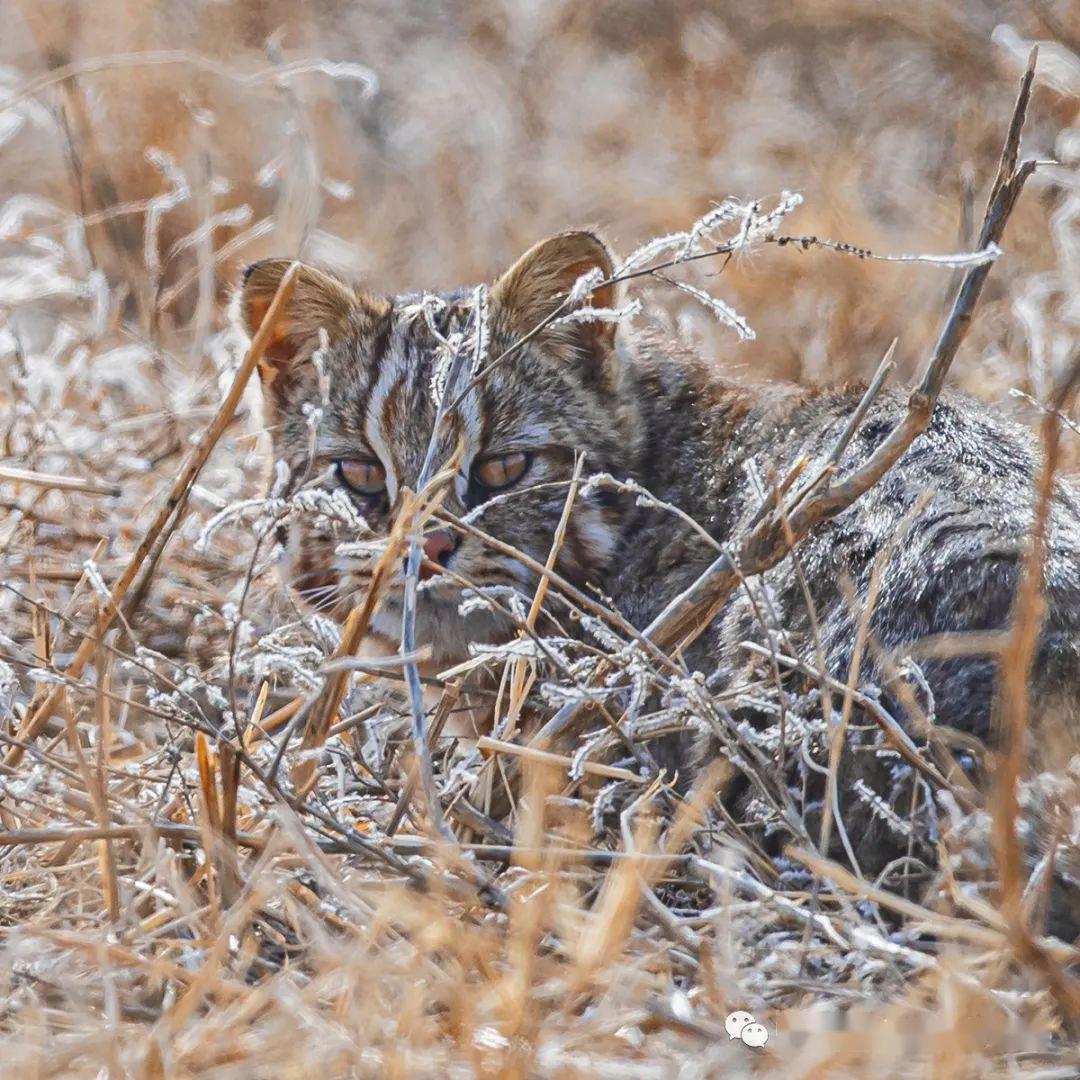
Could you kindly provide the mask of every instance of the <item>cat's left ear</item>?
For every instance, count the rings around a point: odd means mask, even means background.
[[[614,275],[613,257],[603,240],[591,231],[577,230],[556,235],[533,246],[494,284],[491,295],[494,307],[516,333],[527,334],[565,303],[574,286],[583,275],[595,270],[599,281],[606,282]],[[612,360],[616,325],[613,321],[591,321],[555,322],[543,332],[549,340],[555,338],[578,352],[582,351],[606,365]],[[585,307],[610,308],[616,304],[615,285],[603,284],[577,299],[572,308],[567,306],[563,314]]]

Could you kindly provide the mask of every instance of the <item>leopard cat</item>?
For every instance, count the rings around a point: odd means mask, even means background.
[[[631,334],[608,320],[551,318],[586,272],[613,277],[613,257],[597,234],[574,230],[537,243],[481,295],[471,289],[437,296],[375,297],[310,266],[300,266],[296,287],[259,367],[275,459],[284,462],[292,489],[304,485],[349,500],[375,537],[386,535],[406,490],[416,490],[432,436],[436,408],[431,386],[450,340],[474,332],[478,295],[486,297],[487,371],[464,391],[435,440],[435,461],[458,464],[441,506],[448,516],[426,534],[417,609],[417,639],[436,671],[467,659],[469,642],[505,642],[517,632],[509,607],[462,606],[464,582],[532,595],[562,514],[577,455],[584,454],[584,472],[634,481],[668,505],[586,484],[573,505],[554,569],[568,582],[607,599],[634,627],[643,628],[754,520],[768,486],[802,460],[808,476],[825,462],[866,387],[817,388],[743,383],[724,376],[715,361],[652,330]],[[792,729],[822,712],[804,673],[822,668],[846,684],[868,596],[875,592],[857,678],[899,722],[923,738],[928,724],[973,745],[992,744],[997,661],[988,648],[929,652],[911,668],[920,642],[948,635],[991,636],[1007,630],[1033,517],[1033,479],[1041,463],[1031,431],[962,393],[945,392],[926,431],[878,485],[803,541],[795,553],[733,596],[681,659],[722,702],[736,687],[779,685]],[[1062,478],[1053,496],[1044,584],[1046,611],[1032,676],[1032,746],[1062,761],[1075,750],[1080,679],[1080,495]],[[912,778],[883,747],[877,727],[853,719],[842,772],[841,820],[830,854],[857,860],[863,873],[878,872],[913,844],[875,803],[851,794],[861,781],[893,806],[913,802]],[[379,550],[339,546],[352,538],[340,523],[301,519],[284,536],[286,578],[313,607],[342,617],[369,585]],[[906,393],[888,388],[877,397],[839,463],[840,475],[867,459],[905,414]],[[249,267],[238,295],[239,324],[254,334],[290,261],[269,259]],[[372,640],[396,650],[401,629],[404,572],[398,567],[371,627]],[[753,689],[724,722],[761,731],[775,722],[777,699],[755,711]],[[822,815],[820,758],[800,779],[808,826]],[[803,666],[777,669],[747,642],[776,647]],[[607,284],[579,302],[607,309],[618,302],[615,288]],[[753,790],[735,783],[731,803],[752,818]],[[932,863],[935,834],[932,820],[914,848]],[[697,737],[693,761],[719,751],[715,736]],[[757,841],[783,830],[763,815]],[[456,518],[473,522],[471,531],[444,524]],[[829,741],[820,730],[811,757]],[[878,588],[870,581],[884,559]],[[509,547],[532,558],[526,566]]]

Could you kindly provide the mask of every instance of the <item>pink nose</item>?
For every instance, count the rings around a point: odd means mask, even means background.
[[[457,544],[455,538],[448,530],[438,530],[428,535],[425,539],[423,549],[424,560],[421,564],[419,575],[420,580],[426,580],[436,575],[439,571],[433,564],[443,567],[447,565],[450,556],[456,550]]]

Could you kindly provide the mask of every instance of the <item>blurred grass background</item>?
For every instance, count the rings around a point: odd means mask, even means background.
[[[1057,269],[1073,275],[1074,213],[1064,208],[1074,181],[1075,140],[1058,139],[1075,121],[1080,70],[1067,50],[1080,26],[1075,4],[850,0],[741,4],[681,0],[627,0],[442,3],[420,0],[151,4],[5,1],[3,60],[10,86],[29,76],[76,72],[43,97],[59,115],[53,131],[16,135],[7,146],[7,186],[92,212],[153,197],[166,185],[144,151],[155,146],[169,155],[190,186],[189,196],[161,218],[163,251],[215,213],[250,207],[246,224],[223,224],[212,232],[215,249],[260,221],[267,224],[216,267],[219,288],[231,282],[237,263],[271,253],[299,255],[358,278],[377,291],[453,286],[492,277],[538,237],[576,224],[598,224],[622,252],[651,236],[684,226],[726,195],[762,198],[797,189],[807,199],[792,228],[885,252],[954,251],[970,242],[970,220],[981,208],[1028,38],[1056,38],[1064,47],[1043,65],[1059,78],[1040,81],[1027,150],[1065,163],[1039,178],[1011,230],[1008,259],[995,273],[991,306],[958,369],[963,379],[977,358],[976,388],[992,396],[1050,362],[1016,310],[1027,297],[1037,323],[1062,297],[1037,275]],[[742,348],[708,328],[701,313],[682,313],[690,331],[704,335],[725,368],[832,382],[871,369],[893,336],[900,335],[899,360],[911,371],[936,329],[946,292],[940,273],[790,249],[726,267],[721,291],[749,316],[759,340]],[[90,229],[92,255],[115,277],[127,277],[144,325],[186,322],[197,293],[191,285],[156,311],[142,272],[142,220],[132,214]],[[315,58],[366,66],[378,80],[377,90],[353,76],[315,71],[276,83],[256,75]],[[92,58],[182,50],[222,67],[213,73],[173,55],[86,71]],[[197,261],[198,244],[165,259],[162,287],[167,290]]]

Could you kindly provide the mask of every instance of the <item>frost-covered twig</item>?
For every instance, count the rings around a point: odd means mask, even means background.
[[[906,416],[864,463],[845,478],[818,491],[791,515],[771,513],[740,541],[737,557],[721,556],[684,592],[672,600],[647,628],[647,635],[666,649],[693,639],[705,628],[743,577],[755,575],[776,564],[813,528],[842,511],[881,479],[929,424],[947,372],[968,329],[992,263],[988,261],[967,268],[961,288],[921,380],[911,393]],[[999,176],[985,215],[980,242],[981,248],[998,242],[1026,179],[1034,169],[1034,162],[1015,163],[1020,133],[1029,98],[1034,61],[1034,53],[1016,105]]]

